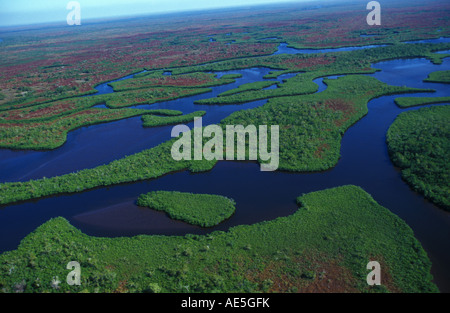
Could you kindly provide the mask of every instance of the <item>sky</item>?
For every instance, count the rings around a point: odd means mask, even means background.
[[[185,11],[231,7],[247,5],[293,2],[305,2],[311,0],[78,0],[81,8],[81,25],[84,19],[139,15],[146,14]],[[0,26],[25,25],[52,22],[60,22],[65,23],[70,10],[65,8],[71,0],[0,0]]]

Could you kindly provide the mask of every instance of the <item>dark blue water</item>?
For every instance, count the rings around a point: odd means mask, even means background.
[[[101,105],[96,105],[91,108],[97,108],[108,109],[108,107],[104,104],[99,104]]]
[[[355,46],[351,47],[334,48],[330,49],[300,49],[292,48],[288,47],[287,43],[281,43],[278,48],[278,51],[274,53],[275,55],[280,54],[299,54],[299,53],[303,54],[324,53],[334,52],[351,51],[358,50],[367,49],[386,46],[387,45],[371,45],[356,47]]]
[[[171,126],[152,128],[143,128],[140,116],[128,119],[103,124],[80,128],[68,134],[67,141],[63,146],[55,150],[47,151],[21,151],[4,149],[0,150],[0,182],[13,181],[22,181],[64,174],[86,168],[91,168],[157,145],[170,138]],[[241,70],[217,73],[219,77],[229,73],[239,73],[244,76],[232,84],[212,88],[211,92],[190,97],[148,105],[140,105],[133,108],[148,109],[175,109],[180,110],[184,113],[189,113],[203,109],[209,113],[203,117],[203,122],[208,124],[217,123],[236,110],[252,108],[262,105],[266,100],[243,104],[222,106],[214,105],[194,105],[195,100],[214,97],[225,91],[236,88],[242,84],[263,80],[263,76],[274,70],[267,68]],[[96,87],[98,94],[112,92],[112,88],[106,83]],[[279,82],[297,74],[287,74],[279,77]]]
[[[100,84],[94,87],[97,91],[96,93],[92,94],[86,95],[86,97],[91,96],[105,94],[113,93],[114,91],[112,87],[108,84],[115,82],[128,79],[133,78],[136,74],[130,74],[132,75],[128,75],[115,80],[110,81],[106,83]],[[137,74],[142,73],[146,72],[146,70],[145,70],[138,73]]]
[[[278,48],[278,51],[274,53],[274,55],[281,54],[299,54],[326,53],[336,52],[351,51],[367,49],[388,46],[386,45],[374,45],[356,46],[344,47],[340,48],[320,49],[302,49],[290,48],[287,43],[281,43]],[[407,41],[404,43],[446,43],[450,42],[450,38],[446,37],[439,37],[441,38],[433,39],[422,40],[412,41]],[[361,35],[361,37],[371,37],[377,35]]]
[[[225,230],[233,226],[253,223],[289,215],[296,211],[295,198],[304,193],[347,184],[354,184],[360,186],[372,195],[377,202],[388,208],[408,223],[426,250],[433,263],[433,273],[441,291],[450,291],[450,243],[450,215],[427,201],[420,195],[412,191],[401,179],[400,172],[392,164],[389,158],[385,141],[385,134],[397,115],[401,112],[418,108],[400,109],[393,102],[396,96],[387,96],[369,101],[369,114],[349,129],[342,140],[341,158],[336,167],[328,171],[316,173],[261,172],[257,163],[245,162],[220,162],[211,172],[196,174],[178,172],[153,180],[92,190],[78,194],[53,197],[5,207],[0,210],[0,251],[14,249],[22,238],[52,217],[63,216],[87,234],[99,236],[130,236],[140,234],[156,234],[179,235],[190,233],[205,233],[215,230]],[[169,139],[172,127],[142,128],[139,117],[111,123],[91,126],[70,133],[66,144],[57,150],[41,152],[0,150],[0,169],[3,181],[27,180],[33,178],[47,177],[108,162],[125,155],[151,147]],[[135,201],[140,194],[153,190],[172,190],[192,192],[221,194],[235,199],[237,203],[236,215],[215,228],[207,230],[169,219],[165,214],[136,206]],[[434,65],[425,59],[410,59],[383,62],[373,65],[382,71],[371,75],[382,81],[394,85],[437,89],[436,93],[416,94],[400,96],[450,96],[448,85],[421,82],[434,70],[450,70],[450,61],[446,58],[442,65]],[[239,105],[213,106],[193,105],[196,99],[209,98],[244,83],[259,81],[272,69],[259,68],[232,72],[244,75],[233,84],[213,88],[212,92],[192,97],[139,107],[152,109],[161,108],[176,109],[187,113],[197,110],[207,110],[202,124],[216,123],[236,110],[256,107],[265,104],[265,100]],[[314,81],[319,85],[319,93],[327,87],[321,78]]]
[[[441,38],[433,39],[418,40],[410,41],[405,41],[404,43],[438,43],[446,43],[450,42],[450,37],[439,37]]]

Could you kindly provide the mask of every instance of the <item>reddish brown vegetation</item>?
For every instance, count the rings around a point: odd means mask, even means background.
[[[320,292],[323,293],[338,293],[359,292],[356,288],[356,280],[348,269],[341,265],[340,261],[322,257],[298,257],[288,262],[295,265],[296,269],[301,269],[305,272],[309,271],[314,273],[314,277],[305,277],[301,270],[294,271],[286,270],[286,262],[282,261],[268,261],[265,265],[263,271],[248,273],[247,278],[248,280],[264,284],[264,282],[270,281],[271,285],[267,291],[277,293],[293,292],[306,293]]]
[[[322,145],[321,143],[315,152],[314,155],[316,158],[322,158],[324,152],[329,150],[330,148],[329,144],[325,143],[322,143]]]
[[[85,26],[82,32],[75,32],[73,28],[58,28],[42,31],[31,30],[19,32],[25,40],[17,39],[17,34],[5,32],[2,36],[1,64],[0,91],[7,96],[1,103],[24,98],[24,105],[46,101],[62,96],[66,97],[90,91],[97,84],[118,78],[145,68],[152,69],[192,65],[226,59],[269,54],[275,50],[277,44],[259,41],[263,37],[276,37],[293,45],[315,47],[333,47],[347,45],[375,44],[385,41],[427,38],[441,28],[440,36],[448,36],[448,5],[444,0],[431,3],[406,8],[392,2],[383,6],[383,25],[375,28],[368,27],[365,20],[367,13],[364,6],[341,8],[339,15],[329,8],[306,10],[300,5],[266,9],[261,8],[259,12],[240,10],[229,14],[205,13],[165,19],[139,19],[128,21],[126,27],[111,27],[110,23]],[[308,60],[309,64],[302,62],[295,64],[295,68],[300,69],[309,66],[329,64],[330,60],[319,58]],[[363,38],[358,35],[362,32],[379,34],[379,36]],[[198,84],[187,81],[179,85]],[[217,41],[209,42],[209,37],[214,37]],[[230,45],[225,44],[233,40],[237,41]],[[128,32],[131,27],[134,33]]]

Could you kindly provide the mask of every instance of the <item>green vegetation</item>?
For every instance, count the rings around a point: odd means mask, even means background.
[[[316,77],[349,74],[372,73],[376,71],[370,65],[385,60],[408,58],[425,57],[431,60],[436,64],[442,63],[442,59],[449,56],[449,54],[434,53],[437,51],[446,50],[450,48],[450,43],[438,43],[436,44],[398,44],[375,48],[351,51],[310,54],[301,54],[289,55],[283,54],[267,56],[263,56],[255,58],[242,58],[217,62],[208,64],[175,68],[171,71],[176,75],[181,74],[197,72],[223,71],[256,67],[265,67],[279,70],[279,75],[289,73],[302,71],[309,72],[319,72]],[[276,76],[273,72],[266,77],[275,78]]]
[[[171,148],[175,138],[151,149],[145,150],[139,153],[90,169],[85,169],[74,173],[24,182],[16,182],[0,184],[0,204],[4,204],[64,193],[74,193],[98,187],[102,187],[117,184],[142,180],[156,178],[171,172],[186,170],[193,172],[200,172],[209,170],[214,166],[216,162],[203,160],[197,161],[175,161],[171,155]]]
[[[106,100],[103,96],[94,96],[90,97],[81,97],[59,100],[32,106],[27,106],[19,108],[3,108],[6,110],[0,110],[0,121],[5,122],[21,123],[38,122],[50,121],[55,120],[60,117],[84,110],[92,107],[96,105],[104,104]]]
[[[450,54],[436,53],[430,53],[432,54],[428,54],[427,57],[432,63],[438,65],[442,64],[443,60],[444,59],[450,57]]]
[[[151,87],[146,89],[132,90],[98,96],[102,98],[106,105],[111,108],[119,108],[142,104],[151,104],[163,101],[167,101],[185,97],[197,95],[211,91],[209,88],[191,88],[169,87]]]
[[[399,45],[400,41],[436,38],[450,35],[450,30],[445,22],[447,10],[442,6],[427,3],[419,5],[416,11],[407,9],[386,8],[394,24],[387,24],[376,29],[356,23],[362,13],[350,7],[339,6],[332,10],[321,8],[321,13],[317,15],[318,10],[306,10],[303,5],[295,7],[282,7],[276,12],[259,9],[250,15],[244,16],[230,12],[223,15],[223,23],[211,23],[212,16],[189,23],[175,23],[170,19],[159,18],[157,22],[144,20],[134,24],[131,34],[129,21],[117,21],[119,26],[108,36],[104,36],[109,29],[106,24],[97,24],[77,37],[78,47],[74,49],[73,34],[61,32],[59,28],[45,30],[22,30],[18,33],[3,34],[1,57],[2,63],[1,91],[8,95],[6,101],[0,101],[0,105],[7,102],[25,105],[89,93],[97,84],[140,72],[145,68],[150,72],[161,71],[173,72],[173,68],[205,64],[221,60],[262,56],[276,51],[277,43],[286,42],[291,47],[316,49],[377,44],[390,44]],[[336,11],[345,12],[339,21],[339,25],[346,25],[345,29],[336,28]],[[430,53],[427,57],[442,61],[443,54]],[[43,48],[58,43],[58,49],[48,50]],[[62,54],[65,60],[57,63],[50,60],[59,60]],[[376,36],[361,39],[362,34]],[[149,73],[139,73],[137,77],[145,77]]]
[[[427,82],[444,83],[450,83],[450,71],[446,70],[448,71],[437,71],[430,74],[429,74],[428,78],[423,81]],[[450,55],[447,54],[447,56],[450,56]]]
[[[292,171],[315,171],[328,169],[336,164],[339,158],[341,137],[347,129],[367,113],[367,102],[374,97],[396,93],[424,91],[419,89],[389,86],[371,77],[354,75],[331,80],[323,80],[329,86],[324,92],[300,97],[283,97],[272,99],[262,107],[235,112],[221,122],[221,125],[280,125],[280,169]],[[156,147],[98,167],[56,177],[29,181],[0,184],[0,205],[62,193],[83,191],[92,188],[159,177],[170,172],[189,169],[193,171],[209,170],[215,165],[216,161],[174,161],[171,155],[171,146],[175,138]]]
[[[402,177],[413,189],[425,195],[425,197],[446,210],[450,210],[450,159],[449,155],[450,147],[450,126],[449,122],[450,116],[450,106],[437,106],[435,107],[423,108],[416,111],[405,112],[400,114],[389,129],[387,135],[387,141],[390,155],[394,164],[402,169]]]
[[[100,104],[104,104],[111,108],[119,108],[141,104],[150,104],[158,102],[172,100],[183,97],[191,96],[211,91],[209,88],[164,87],[152,87],[143,89],[89,96],[90,97],[75,97],[64,99],[43,102],[38,104],[20,105],[8,105],[0,106],[0,118],[12,119],[9,117],[12,116],[20,122],[27,121],[27,115],[34,112],[38,112],[44,110],[47,117],[53,118],[62,114],[66,114],[96,105]]]
[[[263,81],[242,85],[238,88],[225,92],[214,98],[204,99],[195,101],[196,104],[210,104],[214,105],[221,104],[235,104],[249,102],[253,101],[286,96],[302,95],[315,93],[318,89],[318,85],[312,81],[320,75],[316,72],[300,74],[287,80],[276,89],[262,90],[264,88],[275,84],[278,82],[273,82]]]
[[[143,126],[146,127],[153,127],[174,124],[187,123],[192,121],[199,117],[200,117],[206,114],[206,111],[196,111],[185,115],[165,117],[152,115],[144,115],[142,116]]]
[[[385,60],[401,58],[426,57],[438,65],[446,55],[433,52],[450,47],[450,44],[398,44],[390,46],[361,50],[342,52],[310,54],[280,55],[224,61],[211,64],[174,69],[176,73],[187,73],[200,70],[211,71],[220,71],[253,67],[267,67],[277,69],[264,77],[267,78],[275,78],[283,74],[302,71],[303,73],[287,80],[277,89],[255,91],[251,90],[240,92],[236,94],[227,94],[220,97],[198,100],[196,104],[232,104],[249,102],[257,100],[279,97],[309,94],[319,90],[316,84],[311,81],[317,78],[336,75],[371,73],[377,71],[371,68],[371,64]]]
[[[207,235],[165,236],[153,236],[143,235],[130,238],[100,238],[87,236],[72,226],[64,218],[55,218],[45,223],[25,238],[17,249],[0,255],[0,290],[4,292],[225,292],[290,292],[322,290],[345,292],[438,292],[430,273],[431,263],[419,242],[414,238],[412,230],[400,219],[385,208],[376,203],[371,196],[357,186],[345,186],[316,192],[298,197],[299,210],[290,216],[256,224],[233,227],[227,232],[217,231]],[[380,262],[383,272],[382,286],[370,287],[366,284],[367,264],[371,259]],[[67,275],[66,264],[74,259],[81,264],[81,286],[70,286],[64,282]]]
[[[160,88],[121,92],[96,96],[71,98],[18,109],[0,111],[0,128],[1,132],[0,147],[15,149],[55,149],[66,143],[67,133],[81,127],[142,115],[145,127],[164,125],[192,120],[192,114],[182,117],[171,118],[158,116],[144,118],[147,115],[179,115],[183,112],[168,110],[114,109],[140,104],[151,104],[156,102],[194,95],[210,91],[210,89],[200,88],[179,88],[167,87]],[[100,104],[104,104],[112,109],[90,108]]]
[[[182,112],[178,110],[164,109],[154,109],[152,110],[147,110],[152,113],[151,114],[167,116],[178,116],[183,114]]]
[[[155,71],[151,72],[143,73],[137,77],[130,79],[122,80],[108,84],[116,91],[115,92],[153,87],[197,87],[209,87],[227,84],[235,82],[235,76],[225,76],[217,79],[215,74],[199,72],[180,75],[163,75],[163,71]]]
[[[376,28],[361,25],[361,12],[350,5],[308,10],[308,6],[289,6],[252,12],[232,11],[221,16],[205,12],[199,20],[134,19],[111,29],[111,23],[90,25],[81,33],[68,32],[58,27],[5,32],[2,36],[0,90],[0,147],[27,149],[53,149],[65,142],[67,132],[79,127],[141,115],[145,127],[188,122],[203,111],[182,115],[181,111],[163,110],[146,111],[122,108],[200,94],[211,90],[206,87],[230,83],[242,75],[231,74],[218,78],[214,72],[259,67],[274,69],[264,78],[273,79],[288,73],[303,73],[270,90],[263,90],[270,82],[246,84],[212,99],[197,101],[203,104],[230,104],[269,99],[263,107],[234,113],[220,124],[280,125],[280,169],[292,171],[315,171],[328,169],[337,163],[343,133],[367,113],[367,101],[386,94],[420,91],[412,88],[388,86],[372,78],[358,75],[376,72],[370,64],[391,59],[424,57],[437,64],[450,55],[434,52],[450,49],[450,44],[401,44],[404,40],[437,38],[450,35],[443,1],[410,9],[391,4],[384,6],[391,22]],[[0,254],[0,292],[294,292],[299,291],[438,292],[430,274],[431,262],[408,226],[357,186],[346,186],[303,195],[297,199],[300,208],[294,215],[252,225],[244,225],[206,235],[166,236],[138,236],[131,238],[96,238],[83,234],[62,218],[55,218],[42,225],[22,241],[18,249]],[[391,157],[403,170],[403,176],[414,188],[449,210],[448,109],[431,109],[399,117],[389,130],[388,141]],[[174,138],[158,146],[104,165],[57,177],[0,184],[0,205],[64,193],[74,193],[116,184],[156,178],[174,171],[200,172],[212,169],[216,161],[174,161],[170,152]],[[220,223],[211,214],[218,213],[202,209],[204,201],[216,207],[220,200],[178,193],[154,194],[140,196],[141,204],[158,207],[177,218],[204,226]],[[393,44],[386,47],[348,52],[287,55],[271,55],[281,41],[292,47],[317,49],[374,44]],[[83,98],[78,96],[94,93],[93,86],[144,70],[133,79],[111,83],[117,93]],[[366,282],[368,260],[380,261],[383,274],[382,287],[368,287]],[[68,286],[65,282],[67,262],[80,261],[82,268],[82,286]],[[318,95],[314,78],[347,74],[356,75],[325,81],[329,88]],[[409,106],[445,100],[441,98],[402,98],[399,105]],[[427,81],[449,82],[446,71],[431,74]],[[103,103],[111,109],[92,108]],[[346,27],[336,28],[336,22]],[[375,36],[362,38],[361,34]]]
[[[221,77],[222,80],[235,79],[242,78],[242,74],[226,74]]]
[[[224,196],[205,194],[196,194],[171,191],[156,191],[141,195],[138,199],[137,205],[146,207],[165,212],[173,219],[184,221],[190,224],[197,225],[203,227],[212,227],[217,225],[230,217],[235,211],[235,201]]]
[[[420,91],[419,89],[390,86],[368,76],[351,75],[333,79],[323,79],[328,86],[325,91],[315,94],[291,97],[280,97],[272,99],[262,106],[254,109],[235,112],[220,123],[224,125],[280,125],[280,160],[279,169],[293,171],[316,171],[329,169],[337,163],[340,155],[340,144],[342,136],[346,130],[368,112],[367,103],[373,98],[389,94]]]
[[[67,133],[81,127],[102,123],[109,122],[145,114],[159,114],[159,110],[151,111],[153,110],[127,109],[88,109],[57,118],[52,118],[48,121],[42,122],[11,123],[0,124],[1,131],[0,148],[25,149],[33,149],[37,150],[54,149],[63,145],[67,139]]]
[[[165,86],[119,92],[82,98],[73,98],[47,102],[36,103],[30,98],[28,102],[9,103],[1,106],[0,111],[0,128],[5,129],[8,138],[2,138],[1,147],[27,149],[50,149],[60,146],[64,141],[66,132],[81,126],[102,122],[102,116],[91,116],[98,121],[90,120],[88,124],[82,123],[66,125],[67,120],[63,118],[84,110],[98,104],[105,104],[111,108],[119,108],[141,104],[149,104],[207,92],[209,88],[187,87],[191,85],[202,86],[203,82],[201,78],[210,79],[215,74],[199,73],[205,71],[219,71],[246,68],[256,66],[271,67],[280,71],[273,71],[270,75],[275,77],[279,74],[303,71],[304,73],[289,79],[278,88],[269,90],[249,90],[210,99],[205,99],[195,102],[201,104],[234,104],[264,99],[303,95],[316,92],[319,88],[312,80],[316,78],[332,75],[367,73],[371,73],[375,71],[370,65],[371,63],[393,58],[417,57],[442,58],[447,55],[433,52],[448,49],[450,44],[442,44],[401,44],[364,50],[334,53],[265,56],[256,58],[241,58],[202,65],[181,67],[169,69],[174,75],[162,75],[162,71],[156,71],[144,73],[137,78],[120,81],[124,83],[130,81],[162,77],[175,77],[175,81],[186,85],[182,87],[171,87]],[[24,124],[28,123],[51,124],[43,127],[43,134],[50,128],[59,135],[58,142],[49,145],[44,143],[38,131],[30,132]],[[241,75],[229,74],[213,80],[223,83],[229,83]],[[40,124],[36,129],[42,129]],[[37,134],[37,138],[32,137]]]
[[[242,92],[247,91],[261,90],[268,87],[279,83],[275,81],[261,81],[259,82],[249,83],[241,85],[238,88],[226,91],[218,95],[219,96],[226,96],[231,95]]]
[[[450,97],[403,97],[401,98],[397,98],[396,97],[395,102],[398,106],[403,108],[415,106],[430,104],[450,102]]]

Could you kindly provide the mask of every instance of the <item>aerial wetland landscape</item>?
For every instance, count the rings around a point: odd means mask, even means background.
[[[447,0],[417,1],[379,1],[382,10],[374,14],[366,1],[296,1],[166,13],[83,20],[72,26],[63,14],[60,23],[0,26],[0,293],[449,293],[450,289],[450,27],[450,4]]]

